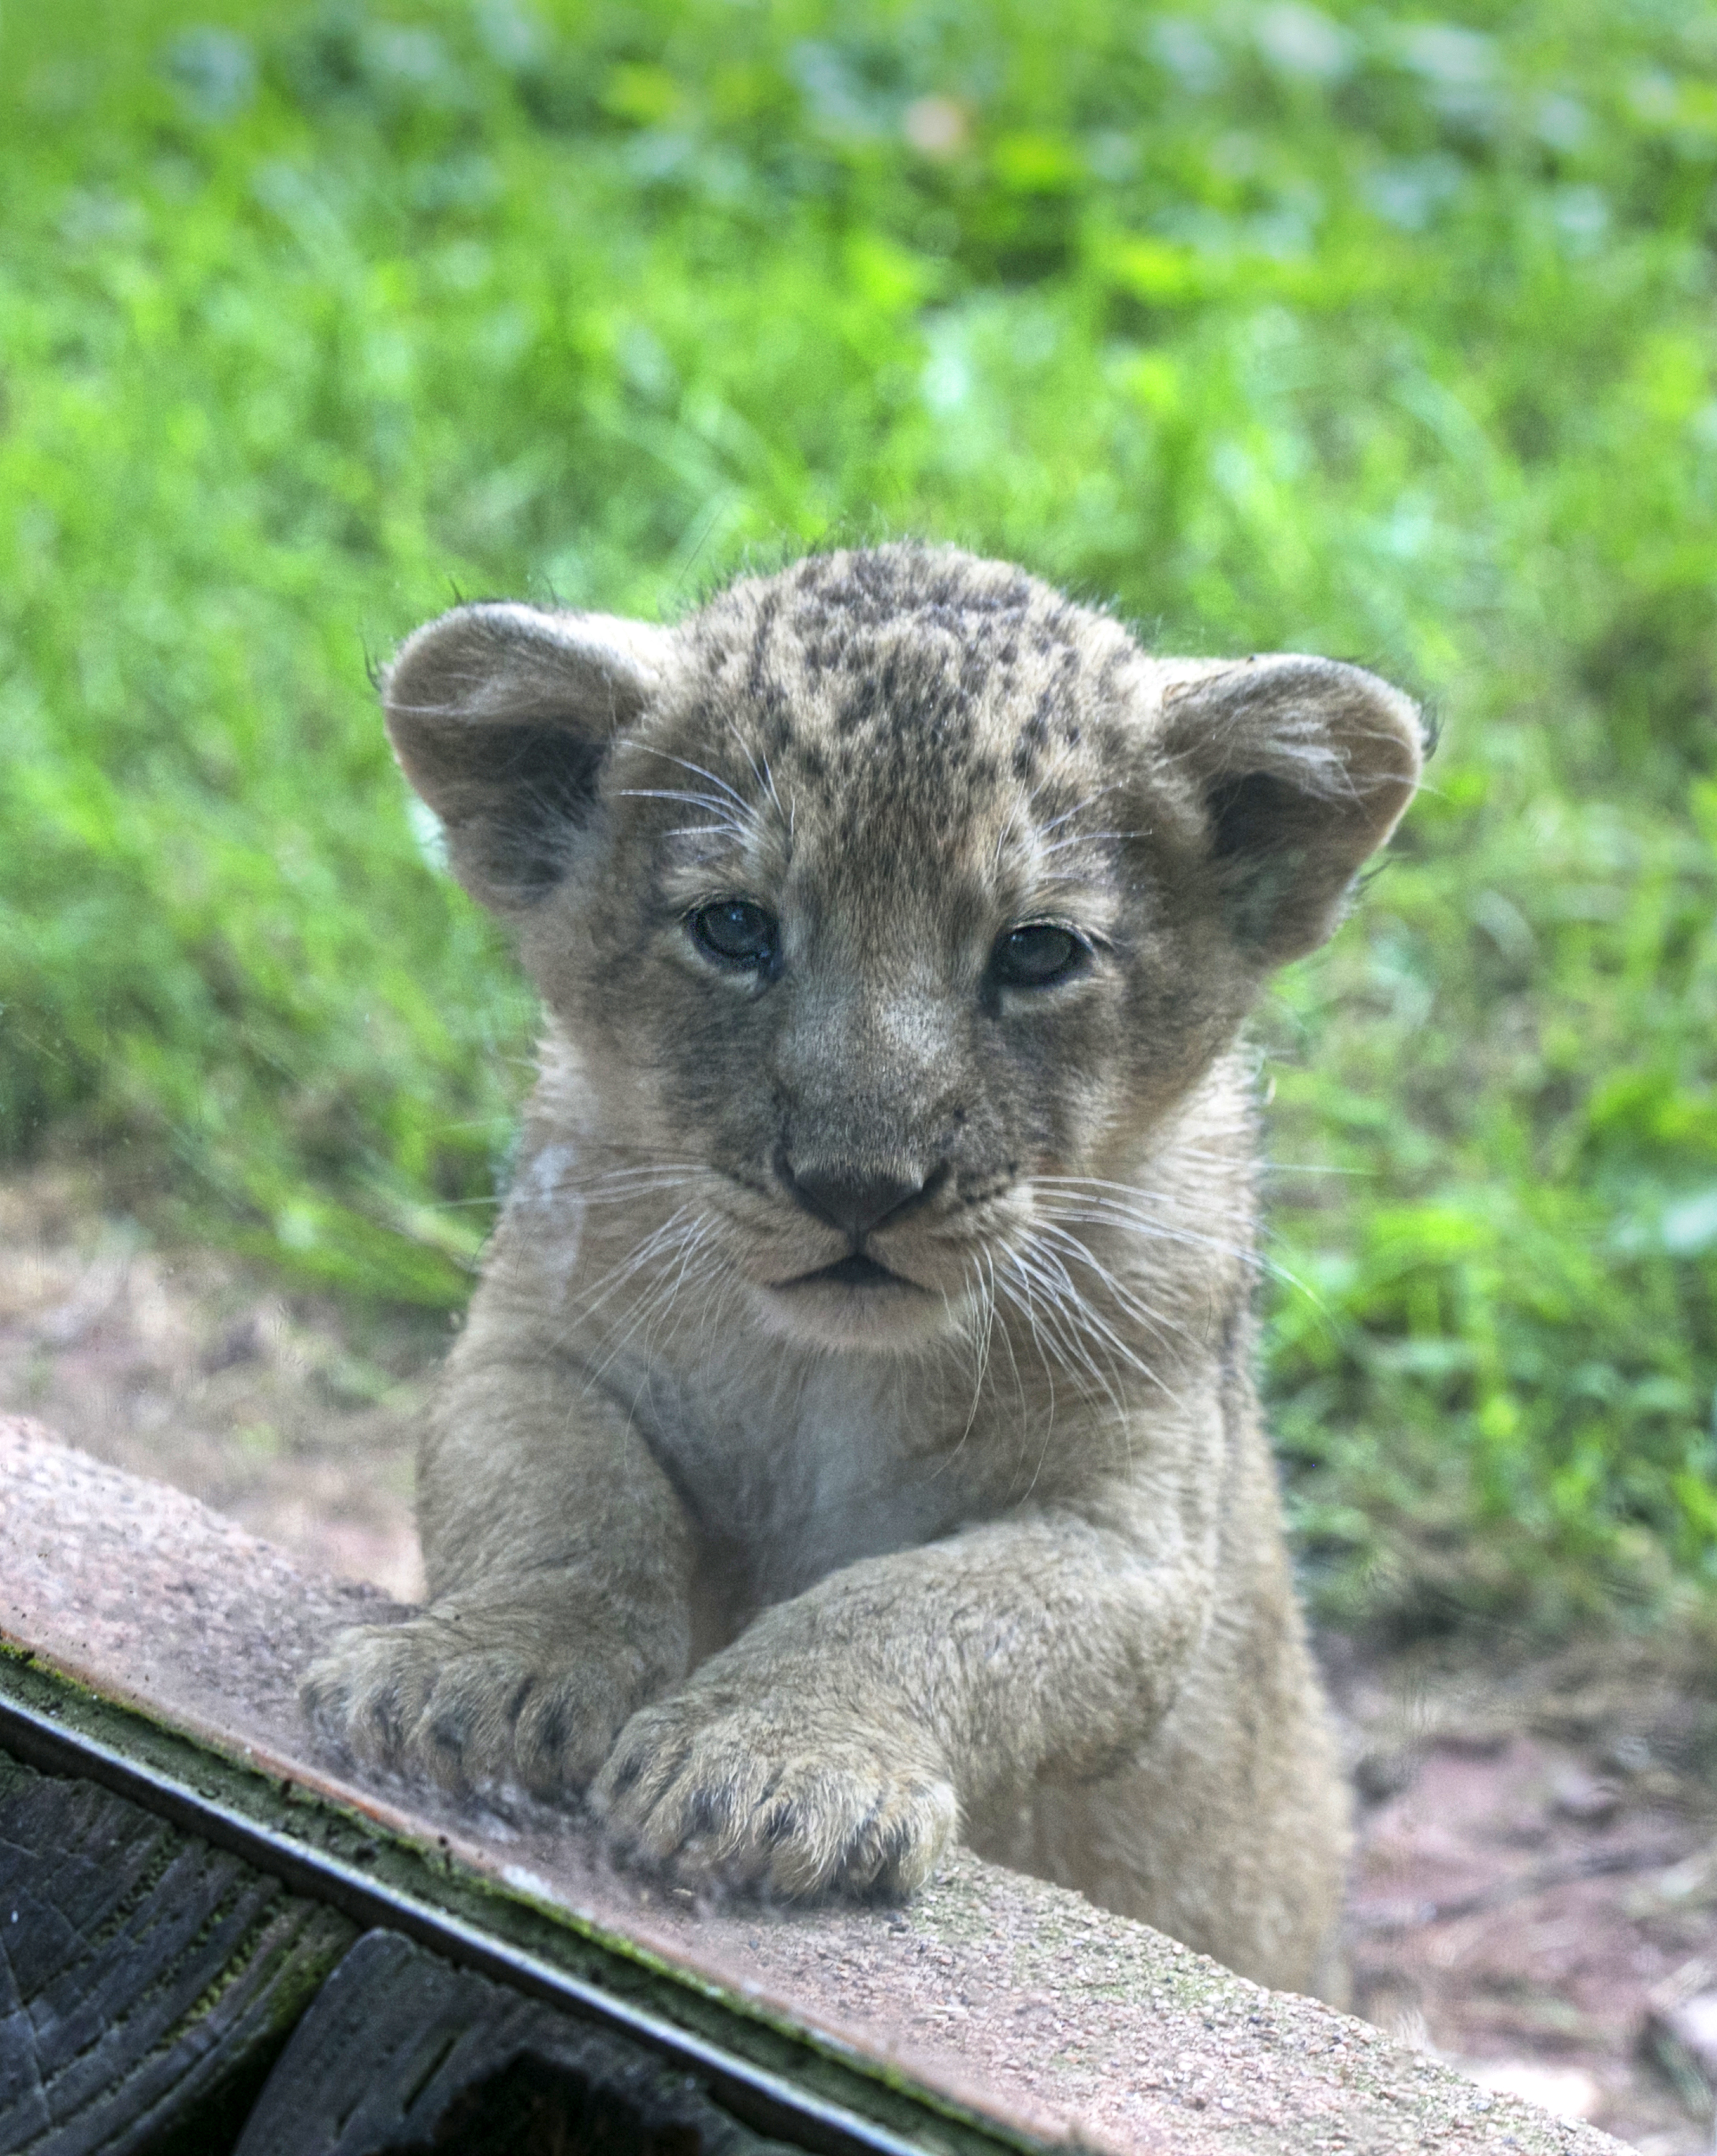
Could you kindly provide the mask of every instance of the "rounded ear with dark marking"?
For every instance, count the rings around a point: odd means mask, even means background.
[[[658,691],[669,670],[672,632],[608,615],[542,611],[517,603],[464,605],[418,629],[404,644],[383,679],[383,696],[388,733],[405,776],[444,825],[451,868],[466,889],[482,903],[503,914],[526,911],[558,881],[594,807],[599,772],[617,732],[636,717]]]
[[[1261,966],[1274,966],[1308,952],[1332,932],[1352,879],[1367,857],[1386,839],[1414,793],[1423,762],[1423,739],[1418,708],[1407,696],[1361,668],[1318,658],[1278,654],[1238,662],[1193,662],[1172,672],[1163,700],[1160,742],[1178,774],[1191,778],[1201,799],[1210,861],[1231,936],[1244,952]]]

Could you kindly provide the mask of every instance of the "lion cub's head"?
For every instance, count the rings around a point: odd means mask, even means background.
[[[897,1345],[937,1336],[1026,1255],[1055,1190],[1131,1181],[1153,1136],[1224,1048],[1265,973],[1328,934],[1355,870],[1393,827],[1418,777],[1421,733],[1412,704],[1371,674],[1313,657],[1183,661],[1149,656],[1114,620],[1075,606],[1013,567],[904,545],[811,558],[774,578],[738,583],[675,629],[503,603],[461,607],[414,634],[387,676],[387,723],[406,774],[444,824],[453,868],[474,896],[518,925],[525,958],[581,1074],[566,1136],[608,1174],[633,1177],[645,1219],[694,1209],[702,1251],[769,1330],[832,1345]]]

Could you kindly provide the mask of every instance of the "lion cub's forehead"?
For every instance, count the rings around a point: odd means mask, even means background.
[[[690,666],[667,747],[685,766],[700,765],[746,804],[762,854],[890,863],[911,881],[954,873],[993,883],[1038,848],[1047,828],[1099,798],[1115,757],[1122,704],[1144,658],[1118,624],[1068,602],[1017,568],[954,552],[902,547],[810,558],[774,578],[745,581],[727,589],[683,628]]]

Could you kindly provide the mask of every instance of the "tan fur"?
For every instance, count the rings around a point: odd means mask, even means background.
[[[409,640],[386,686],[390,732],[469,888],[513,921],[547,1012],[542,1064],[512,1193],[424,1442],[419,1499],[431,1604],[406,1624],[349,1634],[306,1682],[308,1705],[351,1748],[465,1787],[505,1779],[589,1802],[619,1845],[678,1871],[794,1895],[908,1892],[954,1834],[1281,1986],[1332,1988],[1347,1807],[1293,1594],[1252,1373],[1253,1129],[1237,1029],[1262,978],[1329,933],[1351,878],[1410,798],[1421,754],[1414,709],[1375,677],[1323,660],[1170,661],[1012,568],[949,552],[897,547],[818,558],[727,590],[674,630],[520,608],[463,608]]]

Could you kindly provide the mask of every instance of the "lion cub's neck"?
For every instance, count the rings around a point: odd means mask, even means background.
[[[676,1188],[648,1180],[620,1202],[604,1203],[604,1152],[568,1050],[559,1048],[538,1099],[508,1213],[522,1268],[522,1301],[558,1314],[553,1345],[626,1407],[699,1523],[733,1608],[743,1612],[798,1592],[845,1563],[913,1546],[1030,1499],[1051,1504],[1067,1480],[1085,1483],[1110,1451],[1118,1472],[1130,1466],[1141,1440],[1136,1414],[1124,1429],[1119,1402],[1154,1407],[1168,1429],[1201,1369],[1211,1367],[1250,1289],[1252,1224],[1251,1079],[1243,1058],[1226,1058],[1204,1077],[1167,1125],[1118,1152],[1092,1188],[1126,1205],[1127,1218],[1105,1241],[1102,1219],[1082,1230],[1109,1271],[1081,1276],[1093,1349],[1082,1369],[1067,1365],[1067,1326],[1049,1305],[996,1312],[988,1326],[907,1354],[825,1349],[770,1335],[718,1298],[701,1312],[677,1296],[671,1322],[652,1317],[647,1270],[636,1293],[624,1281],[628,1257],[674,1215]]]

